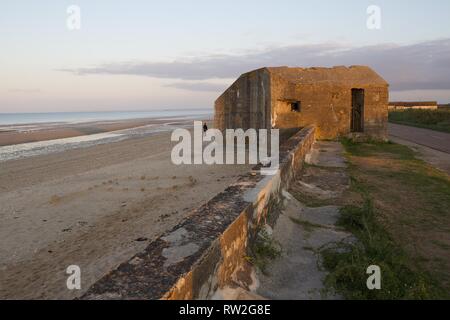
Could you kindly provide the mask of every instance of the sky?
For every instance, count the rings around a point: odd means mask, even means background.
[[[264,66],[301,66],[370,65],[391,84],[391,100],[437,100],[441,103],[450,103],[450,0],[419,1],[415,0],[348,0],[344,1],[328,0],[316,1],[286,0],[195,1],[107,0],[42,0],[36,1],[14,0],[0,0],[0,112],[114,111],[189,108],[212,108],[215,100],[240,74]],[[379,8],[379,16],[367,8],[374,5]],[[67,9],[74,5],[79,9],[79,14]],[[368,28],[368,20],[373,23],[380,28]]]

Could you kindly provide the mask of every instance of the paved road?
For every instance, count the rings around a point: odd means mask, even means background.
[[[395,137],[437,150],[450,154],[450,134],[442,132],[408,126],[399,125],[390,123],[388,126],[389,135]]]

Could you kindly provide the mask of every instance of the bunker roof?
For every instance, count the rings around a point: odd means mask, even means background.
[[[368,66],[352,66],[348,67],[344,66],[337,66],[332,68],[318,67],[307,68],[291,67],[269,67],[265,68],[269,73],[285,79],[290,82],[296,84],[307,84],[323,82],[332,82],[352,86],[362,85],[388,86],[388,83],[384,79]]]

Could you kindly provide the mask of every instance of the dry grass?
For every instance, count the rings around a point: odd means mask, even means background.
[[[415,158],[414,152],[407,147],[391,143],[373,143],[355,144],[344,140],[350,165],[349,173],[354,183],[360,190],[353,188],[348,192],[360,192],[364,190],[364,197],[369,200],[373,208],[374,222],[380,225],[382,232],[386,231],[387,235],[393,244],[406,253],[408,268],[414,271],[428,273],[434,281],[429,287],[443,288],[443,292],[450,292],[450,179],[446,174]],[[362,203],[349,203],[348,205],[362,207]]]

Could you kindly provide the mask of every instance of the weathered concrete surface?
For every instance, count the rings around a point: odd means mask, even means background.
[[[310,164],[318,166],[330,167],[337,168],[346,168],[346,163],[344,157],[340,156],[343,152],[343,146],[339,143],[333,142],[321,141],[315,143],[312,148],[310,153],[306,156],[305,161]]]
[[[189,218],[152,242],[145,250],[126,262],[94,284],[81,299],[160,299],[174,287],[179,288],[176,298],[193,298],[199,296],[203,293],[201,284],[208,281],[209,277],[214,274],[217,264],[221,258],[220,238],[227,228],[243,213],[240,219],[246,221],[246,209],[249,204],[241,199],[240,195],[255,184],[259,177],[248,175],[204,205],[192,213]],[[190,272],[194,264],[199,271],[194,274]],[[189,286],[189,290],[184,289]]]
[[[280,147],[280,167],[277,174],[268,178],[252,173],[243,176],[235,183],[201,207],[193,211],[189,218],[155,240],[143,251],[107,275],[90,288],[82,299],[203,299],[210,298],[219,290],[230,286],[241,287],[245,291],[251,291],[252,283],[250,267],[245,258],[249,244],[255,235],[258,225],[265,223],[272,204],[280,200],[282,188],[289,188],[302,168],[304,158],[314,141],[314,127],[309,127],[300,131]]]
[[[234,300],[253,301],[260,300],[269,300],[253,292],[251,292],[242,288],[238,286],[235,287],[226,287],[216,291],[217,292],[213,295],[212,300],[225,300],[229,301]]]
[[[261,129],[271,129],[270,88],[270,77],[268,72],[257,70],[246,74],[237,79],[228,90],[223,93],[215,102],[215,109],[214,126],[219,129],[234,128],[240,128],[246,130],[250,128]]]
[[[257,279],[260,284],[257,293],[262,296],[271,299],[307,300],[326,299],[341,299],[339,295],[331,295],[325,292],[324,281],[326,273],[320,266],[320,250],[328,245],[341,241],[354,241],[351,235],[335,226],[339,215],[339,207],[332,205],[310,208],[296,200],[297,195],[305,191],[303,180],[305,177],[312,189],[307,189],[308,193],[322,199],[333,200],[341,196],[348,184],[348,179],[342,166],[343,160],[342,149],[337,142],[315,143],[313,150],[319,151],[314,161],[325,167],[329,164],[329,168],[306,167],[302,178],[297,181],[290,189],[291,193],[285,192],[284,207],[275,225],[273,232],[273,237],[281,246],[283,251],[282,257],[271,262],[267,269],[267,274],[258,273]],[[328,152],[321,152],[321,146]],[[335,184],[339,184],[340,188],[334,188]]]
[[[364,133],[356,136],[368,136],[383,140],[387,138],[388,98],[388,83],[370,68],[363,66],[350,66],[352,67],[316,68],[305,68],[271,67],[258,69],[241,75],[215,102],[215,115],[214,124],[216,128],[223,129],[247,128],[283,129],[303,127],[313,125],[317,128],[316,135],[318,139],[332,139],[350,134],[351,128],[352,102],[352,89],[364,89],[364,110],[363,115]],[[294,112],[291,108],[291,102],[301,102],[300,110]]]

